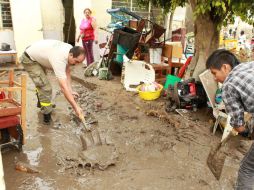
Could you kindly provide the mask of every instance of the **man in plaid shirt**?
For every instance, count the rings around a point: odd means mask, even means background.
[[[239,62],[235,56],[230,52],[224,49],[220,49],[213,52],[208,59],[206,63],[206,67],[211,70],[211,72],[214,76],[217,82],[223,83],[222,90],[222,98],[224,102],[226,108],[227,114],[231,116],[231,120],[230,123],[232,127],[242,135],[244,136],[248,135],[249,131],[248,129],[244,127],[244,112],[248,112],[254,115],[254,62],[251,62],[239,64]],[[254,189],[254,144],[252,144],[251,148],[246,154],[241,163],[240,168],[238,173],[238,177],[236,185],[236,190],[250,190]]]

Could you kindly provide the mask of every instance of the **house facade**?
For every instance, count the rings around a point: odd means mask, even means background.
[[[0,0],[0,8],[1,12],[0,15],[1,19],[0,26],[0,43],[6,43],[10,44],[12,49],[15,49],[18,53],[20,55],[26,47],[35,41],[42,39],[55,39],[75,43],[75,39],[79,31],[79,24],[83,17],[83,10],[88,7],[93,11],[93,16],[95,16],[99,26],[105,26],[111,21],[110,15],[106,14],[106,9],[111,8],[112,2],[111,0],[98,0],[94,1],[90,0],[83,1],[83,0],[11,0]]]

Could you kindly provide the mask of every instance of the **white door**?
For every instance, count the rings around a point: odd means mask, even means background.
[[[21,55],[27,46],[36,41],[43,39],[42,20],[40,2],[40,0],[10,0],[12,17],[14,35],[14,39],[17,51],[19,56]]]

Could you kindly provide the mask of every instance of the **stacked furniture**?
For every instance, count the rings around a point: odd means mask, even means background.
[[[24,138],[26,130],[26,82],[27,78],[25,74],[21,74],[21,83],[18,82],[14,80],[14,71],[10,70],[8,74],[8,79],[6,80],[1,80],[0,83],[0,91],[2,95],[0,101],[0,130],[5,130],[7,129],[10,135],[14,139],[9,142],[2,144],[1,145],[1,149],[2,148],[8,145],[13,145],[17,146],[18,149],[21,150],[22,146],[25,142],[25,138]],[[20,100],[17,100],[14,96],[14,92],[19,92],[20,97],[18,99]],[[2,71],[4,72],[0,73],[1,78],[3,78],[2,76],[6,74],[6,71]]]

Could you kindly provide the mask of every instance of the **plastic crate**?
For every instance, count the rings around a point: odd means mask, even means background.
[[[127,27],[125,27],[123,28],[114,30],[112,44],[116,46],[119,45],[121,45],[124,49],[128,49],[126,56],[130,59],[131,59],[134,53],[134,51],[138,44],[141,34],[142,33],[137,32],[137,31]]]

